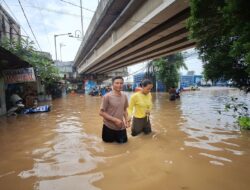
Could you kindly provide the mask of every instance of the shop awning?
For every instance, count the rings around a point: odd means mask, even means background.
[[[15,69],[31,67],[31,65],[27,62],[21,59],[17,56],[2,47],[0,47],[0,71],[10,69]]]

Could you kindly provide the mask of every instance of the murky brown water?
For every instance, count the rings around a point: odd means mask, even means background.
[[[238,90],[227,90],[206,89],[200,91],[183,93],[180,101],[168,102],[167,94],[161,93],[154,95],[154,109],[151,117],[154,132],[147,136],[143,135],[136,137],[129,136],[129,142],[123,145],[102,143],[101,132],[102,119],[98,116],[98,112],[101,99],[97,97],[81,96],[71,96],[53,101],[53,110],[49,113],[37,114],[6,118],[0,118],[0,190],[70,190],[85,190],[89,189],[120,190],[137,189],[150,190],[154,189],[161,190],[246,190],[250,189],[250,183],[249,179],[250,173],[250,132],[241,132],[228,115],[218,115],[217,110],[221,109],[224,103],[230,96],[239,94]],[[249,96],[241,95],[241,99],[250,102]]]

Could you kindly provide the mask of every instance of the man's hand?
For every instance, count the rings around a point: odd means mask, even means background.
[[[129,120],[128,122],[127,120],[126,128],[132,127],[131,126],[131,120]]]
[[[130,126],[130,121],[132,120],[125,120],[124,124],[125,122],[125,128],[129,128]]]
[[[131,115],[130,117],[129,115],[127,121],[128,122],[130,123],[132,119]]]
[[[119,119],[115,118],[114,121],[114,123],[117,127],[122,128],[123,126],[123,121]]]

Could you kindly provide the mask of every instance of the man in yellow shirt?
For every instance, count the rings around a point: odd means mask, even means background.
[[[153,82],[148,79],[144,79],[141,84],[142,88],[141,91],[135,93],[131,96],[129,105],[128,110],[129,120],[130,122],[133,115],[132,127],[131,129],[132,131],[132,136],[135,136],[143,132],[148,135],[152,130],[151,131],[151,126],[149,118],[150,112],[152,108],[152,97],[150,92],[153,87]]]

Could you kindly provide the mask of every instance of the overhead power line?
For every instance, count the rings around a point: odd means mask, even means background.
[[[59,0],[62,2],[75,6],[83,9],[89,11],[93,13],[94,13],[96,12],[87,8],[82,7],[71,2],[70,2],[63,0]]]
[[[64,0],[59,0],[62,2],[75,6],[83,9],[91,12],[95,13],[95,11],[82,7],[71,2],[66,1]],[[160,24],[159,23],[147,22],[145,22],[137,20],[131,20],[131,22],[140,23],[148,23],[156,25]],[[119,16],[116,14],[108,14],[106,15],[115,16]]]
[[[128,77],[132,75],[136,74],[143,71],[147,69],[148,65],[147,63],[146,65],[136,71],[125,76],[123,77]]]
[[[15,19],[20,25],[22,29],[27,36],[29,36],[25,29],[24,29],[18,20],[15,16],[15,15],[8,5],[5,1],[6,0],[1,1],[4,2],[6,6],[9,10],[12,15]],[[14,28],[14,30],[15,30],[15,29]],[[17,31],[16,30],[16,32],[17,32]]]
[[[50,49],[51,53],[52,51],[52,47],[49,39],[48,32],[47,28],[45,26],[47,25],[43,24],[42,24],[45,34],[46,32],[46,36]],[[40,8],[39,11],[39,12],[41,16],[42,20],[44,19],[42,18],[45,18]],[[39,1],[35,2],[38,4],[39,7],[40,5]],[[34,5],[34,4],[30,2],[30,3]]]
[[[41,52],[42,50],[39,44],[35,35],[29,22],[25,12],[23,8],[20,0],[18,0],[19,4],[21,8],[25,18],[31,31],[34,38],[40,50]]]
[[[145,63],[147,64],[136,71],[132,73],[128,74],[125,76],[123,77],[128,77],[132,75],[134,75],[147,69],[148,65],[148,63]],[[186,55],[185,58],[183,55],[184,59],[185,59],[189,58],[195,55],[197,55],[197,53],[196,52],[192,52],[192,53]]]
[[[67,12],[63,11],[61,11],[53,9],[49,9],[44,7],[38,6],[28,5],[30,6],[25,5],[25,6],[22,7],[28,7],[37,9],[46,11],[55,13],[60,14],[67,15],[75,17],[79,17],[82,15]],[[147,24],[158,25],[162,23],[153,22],[145,21],[135,20],[131,19],[130,22],[137,23]],[[113,16],[118,16],[118,14],[108,14],[106,15]],[[86,16],[83,18],[87,19],[91,19],[93,18],[87,17]],[[89,11],[94,12],[94,11],[88,9]],[[74,6],[76,6],[80,8],[80,6],[76,5]],[[17,5],[10,5],[13,6],[19,6]],[[66,1],[60,0],[61,1],[65,2]],[[84,9],[88,10],[85,8],[84,8]],[[146,28],[145,25],[144,27]]]
[[[58,14],[67,15],[75,17],[79,17],[81,16],[80,14],[76,14],[67,12],[54,9],[51,9],[39,6],[29,5],[23,5],[23,7],[33,8],[38,9],[42,11],[45,11]],[[18,6],[19,8],[19,5],[12,4],[11,6]],[[92,19],[89,17],[85,17],[86,20],[86,18],[88,19]]]

